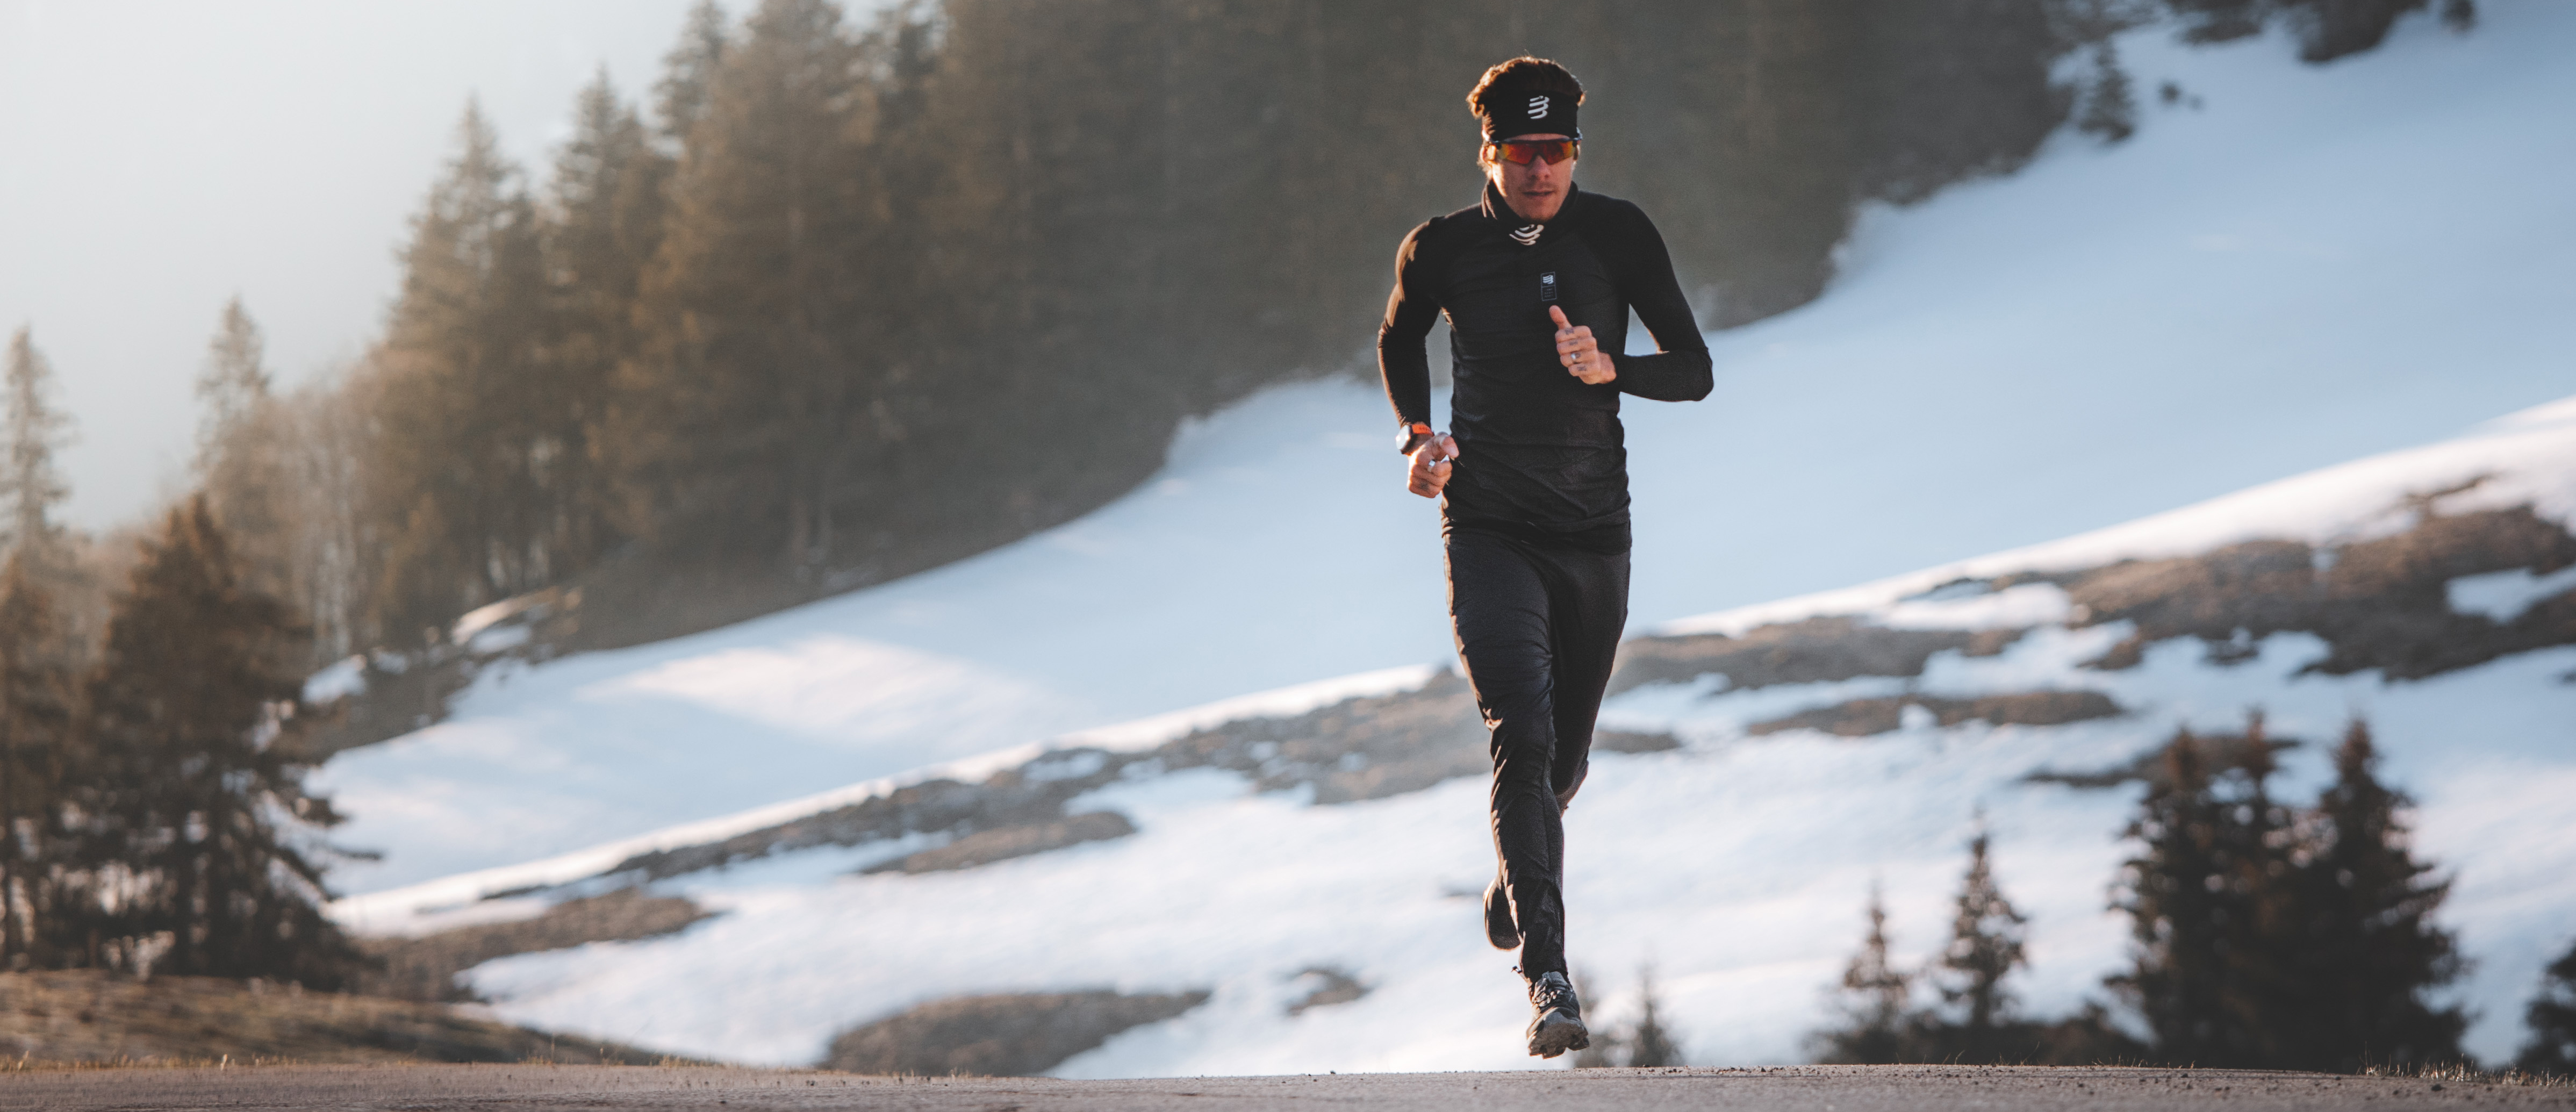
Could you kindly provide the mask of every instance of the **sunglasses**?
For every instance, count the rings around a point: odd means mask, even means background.
[[[1518,165],[1528,165],[1535,159],[1542,159],[1550,165],[1561,163],[1578,156],[1580,140],[1574,139],[1554,139],[1550,140],[1507,140],[1490,142],[1489,146],[1495,148],[1502,159]]]

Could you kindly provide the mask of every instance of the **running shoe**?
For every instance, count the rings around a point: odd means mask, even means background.
[[[1548,972],[1531,981],[1528,991],[1535,1013],[1527,1032],[1528,1051],[1531,1056],[1553,1059],[1568,1050],[1580,1050],[1589,1047],[1588,1031],[1580,1015],[1580,1004],[1565,973]]]

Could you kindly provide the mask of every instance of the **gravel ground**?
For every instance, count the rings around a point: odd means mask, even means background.
[[[1757,1069],[1673,1069],[1073,1081],[1011,1078],[908,1078],[715,1068],[522,1065],[93,1069],[0,1074],[0,1109],[381,1109],[422,1112],[452,1109],[767,1109],[1189,1109],[1270,1107],[1547,1109],[1770,1109],[1848,1112],[1943,1109],[2067,1109],[2393,1110],[2466,1107],[2576,1109],[2576,1086],[2201,1070],[2046,1067],[1792,1067]]]

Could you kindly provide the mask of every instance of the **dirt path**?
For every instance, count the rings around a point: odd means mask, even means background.
[[[509,1065],[105,1069],[0,1074],[0,1109],[380,1109],[422,1112],[527,1108],[642,1109],[1016,1109],[1477,1108],[1481,1110],[1658,1109],[1775,1109],[1823,1112],[1910,1112],[1928,1109],[2081,1109],[2104,1112],[2225,1107],[2233,1112],[2367,1108],[2375,1112],[2420,1108],[2576,1109],[2576,1087],[2204,1070],[2018,1067],[1788,1067],[1763,1069],[1619,1070],[1078,1081],[1013,1078],[889,1078],[830,1073],[709,1068]]]

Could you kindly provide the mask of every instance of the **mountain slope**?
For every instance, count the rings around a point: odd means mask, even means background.
[[[2560,190],[2576,151],[2555,107],[2576,101],[2576,11],[2549,5],[2494,5],[2479,33],[2457,38],[2412,19],[2379,51],[2322,68],[2298,66],[2278,38],[2186,51],[2147,31],[2120,44],[2143,90],[2173,80],[2184,98],[2150,106],[2137,139],[2107,150],[2068,137],[2024,172],[1865,219],[1833,291],[1805,310],[1713,338],[1720,388],[1697,406],[1630,406],[1639,542],[1632,612],[1641,625],[1840,585],[2102,526],[2289,473],[2448,434],[2472,421],[2563,394],[2566,351],[2576,348],[2576,230]],[[341,886],[361,892],[540,858],[1075,730],[1326,676],[1446,659],[1433,510],[1398,491],[1383,404],[1363,387],[1319,383],[1269,393],[1183,433],[1159,477],[1099,514],[1008,548],[886,586],[687,639],[486,672],[443,724],[333,759],[319,778],[357,818],[339,838],[388,852],[384,863],[344,869]]]
[[[2576,397],[2422,448],[2369,458],[2110,529],[1847,589],[1666,624],[1628,644],[1603,722],[1629,752],[1603,752],[1569,816],[1571,953],[1614,989],[1601,1013],[1616,1018],[1639,963],[1659,965],[1665,1017],[1698,1062],[1795,1061],[1859,932],[1869,886],[1884,883],[1902,958],[1923,962],[1940,942],[1973,810],[1990,815],[2001,882],[2033,921],[2024,1000],[2041,1014],[2070,1011],[2124,961],[2127,923],[2104,909],[2136,787],[2120,773],[2181,727],[2223,734],[2261,707],[2274,735],[2309,742],[2285,755],[2284,795],[2304,796],[2329,777],[2327,746],[2353,715],[2371,721],[2386,755],[2385,776],[2418,797],[2417,846],[2459,880],[2445,914],[2478,967],[2456,992],[2480,1018],[2470,1045],[2490,1060],[2510,1053],[2521,1001],[2576,909],[2576,733]],[[1484,948],[1475,898],[1491,868],[1474,731],[1444,724],[1469,711],[1455,678],[1417,673],[1353,677],[1345,700],[1323,687],[1081,736],[695,832],[670,831],[655,854],[592,854],[343,901],[343,919],[378,930],[419,930],[463,916],[524,914],[561,895],[645,880],[720,913],[679,936],[503,959],[471,973],[509,1020],[724,1059],[810,1063],[834,1033],[923,1003],[988,992],[1212,993],[1205,1005],[1062,1063],[1064,1076],[1515,1067],[1521,1019],[1508,958]],[[917,869],[876,867],[1057,816],[1109,813],[1134,833]],[[2286,548],[2298,553],[2257,591],[2207,592],[2191,573]],[[1356,1001],[1291,1012],[1319,968],[1364,987]]]

